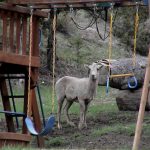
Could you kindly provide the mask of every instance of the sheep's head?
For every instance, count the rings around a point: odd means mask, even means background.
[[[88,66],[89,70],[89,75],[92,79],[93,80],[97,80],[98,76],[99,70],[102,66],[102,65],[95,63],[91,63],[93,64]]]

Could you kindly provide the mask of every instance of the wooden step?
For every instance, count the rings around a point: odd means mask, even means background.
[[[0,111],[0,113],[3,113],[10,116],[15,117],[25,117],[26,115],[24,113],[11,111]]]
[[[31,135],[25,134],[16,133],[8,132],[1,132],[0,135],[0,147],[2,147],[8,145],[18,145],[27,146],[31,140]]]

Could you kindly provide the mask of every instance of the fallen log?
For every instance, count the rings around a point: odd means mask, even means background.
[[[111,75],[128,74],[134,74],[135,78],[136,77],[138,84],[136,89],[138,89],[142,87],[144,79],[146,64],[146,60],[148,60],[144,57],[137,57],[135,63],[135,67],[133,64],[133,59],[131,58],[117,59],[119,60],[113,61],[111,63]],[[110,83],[109,81],[110,87],[122,90],[126,90],[129,89],[128,85],[128,81],[130,76],[124,76],[120,77],[116,77],[110,78]],[[103,67],[100,72],[99,79],[99,85],[107,86],[106,85],[106,84],[108,73],[108,67],[104,66]],[[133,81],[131,81],[131,84],[134,84]]]

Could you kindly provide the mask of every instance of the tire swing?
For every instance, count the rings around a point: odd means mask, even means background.
[[[32,37],[33,32],[32,28],[33,22],[32,24],[33,20],[33,9],[31,9],[30,24],[30,42],[29,59],[29,66],[28,83],[28,104],[27,117],[25,118],[25,122],[28,130],[32,135],[37,136],[44,136],[51,132],[54,126],[55,122],[55,118],[53,114],[54,110],[54,79],[55,63],[55,44],[56,28],[56,12],[54,13],[53,26],[54,33],[53,48],[53,83],[52,100],[52,111],[51,115],[48,119],[44,128],[40,133],[37,132],[34,126],[34,124],[31,119],[31,98],[30,100],[31,94],[30,90],[31,88],[31,84],[30,86],[31,80],[31,63],[32,59],[31,61],[32,49],[32,44],[33,40],[32,42],[33,35]]]
[[[113,4],[111,8],[110,19],[110,24],[109,39],[109,46],[108,50],[109,56],[108,60],[109,62],[108,68],[108,72],[106,84],[106,93],[110,92],[109,91],[109,86],[110,78],[125,77],[129,77],[128,80],[128,88],[131,89],[135,89],[137,87],[138,83],[136,78],[134,74],[134,73],[121,74],[111,75],[111,62],[110,62],[112,54],[112,30],[113,26],[112,28],[113,22]],[[133,67],[135,67],[136,61],[136,42],[138,26],[139,21],[138,8],[138,4],[136,7],[135,25],[134,32],[134,42],[133,57]]]

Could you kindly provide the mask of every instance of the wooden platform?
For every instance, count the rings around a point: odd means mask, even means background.
[[[31,140],[31,135],[23,134],[8,132],[0,132],[0,148],[6,145],[18,145],[27,146]]]
[[[25,55],[21,55],[10,53],[0,52],[0,62],[3,63],[16,64],[18,65],[29,66],[29,56]],[[35,56],[32,56],[31,61],[32,59],[31,67],[40,67],[40,58]]]
[[[74,8],[91,8],[96,6],[97,7],[103,7],[103,4],[106,3],[113,3],[115,7],[130,6],[134,6],[136,5],[136,1],[130,0],[8,0],[6,1],[10,4],[17,5],[28,6],[29,4],[33,6],[33,8],[40,9],[56,9],[54,8],[61,9],[67,9],[71,7]],[[142,1],[137,2],[141,5],[144,5]]]

